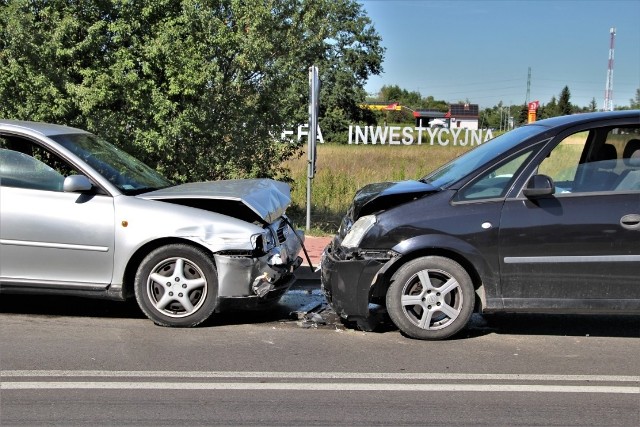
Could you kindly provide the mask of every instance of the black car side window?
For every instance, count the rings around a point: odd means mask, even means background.
[[[461,190],[458,196],[458,201],[471,201],[487,199],[501,198],[505,197],[520,169],[530,156],[533,150],[529,150],[497,165],[480,175],[478,178]]]
[[[601,192],[623,192],[640,190],[640,130],[635,128],[615,128],[613,129],[595,129],[571,135],[560,142],[542,162],[539,166],[538,173],[546,175],[552,178],[556,187],[556,195],[567,194]],[[638,161],[633,157],[637,143]]]
[[[574,134],[562,140],[541,163],[538,168],[537,173],[549,176],[554,181],[556,188],[556,194],[569,193],[576,191],[576,178],[578,175],[578,168],[589,137],[589,131]],[[594,161],[589,167],[597,167]]]

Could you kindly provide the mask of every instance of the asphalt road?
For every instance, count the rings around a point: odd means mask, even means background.
[[[0,300],[0,426],[204,425],[555,425],[640,426],[640,317],[528,315],[475,316],[470,327],[452,341],[424,342],[408,339],[388,325],[373,333],[345,328],[325,306],[316,282],[306,282],[286,296],[282,304],[264,312],[241,312],[218,315],[198,329],[175,329],[153,326],[133,304],[70,298],[1,295]]]

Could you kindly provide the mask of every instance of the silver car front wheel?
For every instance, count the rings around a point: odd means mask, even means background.
[[[147,255],[141,263],[135,278],[135,292],[138,303],[143,312],[158,325],[167,326],[194,326],[206,320],[215,311],[217,296],[217,275],[215,267],[210,257],[200,249],[185,244],[174,244],[158,248]]]

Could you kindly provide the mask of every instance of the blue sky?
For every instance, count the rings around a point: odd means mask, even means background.
[[[546,105],[553,96],[558,97],[564,85],[569,87],[572,104],[587,107],[594,97],[599,108],[603,107],[607,75],[611,26],[616,28],[613,80],[613,105],[628,106],[640,85],[640,0],[476,0],[413,0],[359,0],[386,47],[383,74],[370,78],[365,88],[370,93],[377,93],[383,85],[393,85],[452,103],[467,100],[483,108],[495,106],[501,101],[505,104],[523,104],[526,98],[528,69],[531,68],[530,101],[537,100]]]

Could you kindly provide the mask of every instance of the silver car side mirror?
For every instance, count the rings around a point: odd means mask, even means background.
[[[63,183],[63,192],[84,192],[91,191],[93,187],[91,182],[86,176],[82,175],[73,175],[66,177]]]

